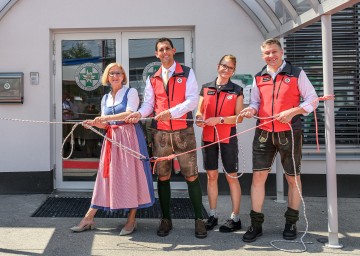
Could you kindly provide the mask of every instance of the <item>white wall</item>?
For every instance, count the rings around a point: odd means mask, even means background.
[[[34,18],[41,9],[36,11],[29,1],[19,1],[0,22],[0,72],[24,72],[24,104],[0,104],[0,117],[34,120],[45,120],[49,121],[50,115],[50,89],[49,66],[49,33],[48,29]],[[1,130],[0,139],[0,156],[1,160],[0,171],[5,172],[40,171],[48,171],[51,169],[50,164],[50,126],[46,124],[39,125],[39,124],[14,122],[8,121],[0,121]],[[29,72],[36,71],[40,72],[40,84],[36,86],[30,86]],[[30,8],[27,12],[24,8]]]

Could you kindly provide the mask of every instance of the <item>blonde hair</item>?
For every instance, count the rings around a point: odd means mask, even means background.
[[[122,82],[123,85],[127,84],[127,76],[121,64],[117,63],[111,63],[109,64],[108,64],[103,73],[101,81],[103,83],[101,84],[105,86],[109,85],[108,74],[109,76],[109,71],[111,68],[116,66],[117,67],[120,69],[124,76],[124,78]]]

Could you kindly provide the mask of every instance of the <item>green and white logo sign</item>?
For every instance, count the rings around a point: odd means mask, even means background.
[[[143,81],[145,84],[147,77],[153,75],[161,66],[161,62],[153,62],[149,64],[144,68],[142,76],[143,76]]]
[[[101,81],[102,71],[100,67],[93,63],[84,63],[78,67],[75,73],[75,80],[78,86],[82,89],[86,91],[92,91],[96,89],[101,85]]]

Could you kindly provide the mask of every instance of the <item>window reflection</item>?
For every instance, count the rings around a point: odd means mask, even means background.
[[[108,88],[101,86],[101,78],[102,72],[109,63],[116,61],[116,44],[114,39],[104,40],[62,40],[62,104],[63,122],[67,122],[70,124],[63,124],[63,140],[71,131],[74,122],[79,122],[86,119],[93,119],[100,114],[101,107],[100,107],[102,96],[107,92]],[[79,125],[74,131],[74,143],[73,148],[70,142],[70,138],[66,140],[63,150],[63,156],[67,157],[71,154],[70,158],[63,161],[63,181],[94,181],[96,177],[98,166],[101,147],[103,138],[94,132]]]

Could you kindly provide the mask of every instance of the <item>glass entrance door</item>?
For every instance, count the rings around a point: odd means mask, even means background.
[[[56,188],[66,190],[89,190],[93,189],[99,163],[99,157],[103,138],[98,134],[79,125],[73,132],[74,137],[73,144],[69,138],[65,140],[75,124],[86,119],[92,119],[100,114],[100,103],[103,95],[108,92],[108,88],[101,85],[102,72],[109,63],[118,62],[122,64],[129,77],[128,86],[136,88],[142,102],[146,77],[156,71],[161,66],[155,55],[154,46],[157,38],[165,36],[171,38],[177,50],[175,57],[177,62],[191,66],[191,31],[180,31],[176,32],[126,32],[55,34],[55,78],[54,99],[56,121],[64,123],[55,127],[55,134],[56,182]],[[171,186],[175,189],[185,187],[184,183],[177,182]],[[174,165],[174,180],[176,180],[178,166],[175,160]],[[150,136],[147,136],[150,155],[152,147]],[[144,130],[149,126],[149,122],[142,122]],[[61,157],[61,148],[63,153]]]
[[[56,121],[64,123],[55,127],[55,135],[56,181],[57,189],[88,190],[92,189],[96,178],[99,161],[99,157],[103,138],[98,134],[79,125],[76,128],[73,132],[73,140],[65,139],[72,131],[73,125],[87,119],[93,119],[100,114],[100,103],[103,95],[107,92],[107,87],[101,85],[102,72],[109,63],[117,61],[120,55],[117,49],[121,48],[120,34],[114,33],[77,33],[73,34],[57,34],[55,37],[55,82],[54,97],[56,113],[55,112]]]

